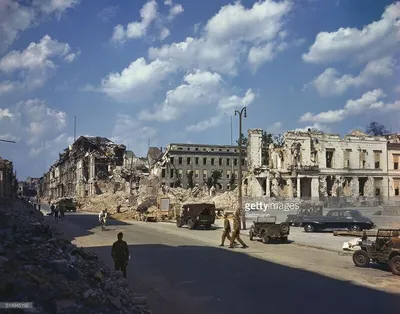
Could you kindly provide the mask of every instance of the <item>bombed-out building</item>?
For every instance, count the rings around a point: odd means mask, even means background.
[[[262,165],[262,129],[249,129],[248,162],[249,175],[245,181],[245,190],[248,196],[257,197],[261,196],[272,197],[290,197],[320,200],[327,197],[336,197],[369,198],[382,199],[390,193],[388,174],[388,140],[384,137],[369,136],[357,130],[342,138],[338,135],[315,132],[303,132],[289,131],[284,134],[284,144],[282,148],[269,147],[269,165]]]
[[[169,187],[175,187],[178,180],[183,188],[189,188],[191,184],[196,185],[203,185],[211,175],[213,171],[221,171],[222,176],[218,181],[217,189],[224,190],[230,190],[230,183],[235,183],[238,177],[239,157],[239,146],[221,145],[187,144],[179,143],[173,143],[167,146],[162,155],[158,155],[159,160],[152,169],[153,174],[159,176],[162,184]],[[242,161],[243,171],[246,171],[247,164],[246,159],[247,150],[243,148]]]
[[[18,184],[14,170],[13,164],[11,161],[3,159],[0,156],[0,197],[13,197],[17,192],[18,188]]]
[[[112,175],[114,168],[123,166],[125,158],[126,147],[123,145],[117,145],[107,138],[97,137],[89,137],[81,136],[71,145],[60,154],[58,161],[51,166],[49,172],[44,175],[41,190],[44,196],[52,198],[67,197],[82,197],[96,193],[97,183],[100,180],[107,179]]]

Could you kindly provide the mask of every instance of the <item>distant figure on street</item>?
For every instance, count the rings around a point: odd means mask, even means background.
[[[242,246],[242,248],[246,248],[248,247],[243,241],[240,237],[240,226],[239,221],[240,223],[239,216],[239,212],[236,212],[233,218],[233,230],[229,248],[234,248],[234,243],[236,239]]]
[[[231,241],[231,235],[230,237],[231,227],[230,222],[228,218],[228,216],[225,212],[224,217],[224,227],[221,239],[221,243],[220,246],[223,247],[225,242],[225,239],[228,239],[228,241]],[[234,246],[236,243],[235,241]]]
[[[111,255],[114,261],[116,271],[122,271],[124,277],[126,278],[127,274],[126,273],[126,269],[128,262],[130,258],[129,251],[127,243],[123,240],[123,233],[121,232],[117,234],[118,240],[113,244],[112,249]]]
[[[60,206],[56,205],[55,204],[54,213],[55,220],[58,220],[59,218],[59,207]]]
[[[65,220],[65,209],[66,208],[62,207],[60,209],[60,220]]]
[[[50,211],[51,209],[51,213],[52,215],[55,211],[55,207],[54,204],[51,204]]]

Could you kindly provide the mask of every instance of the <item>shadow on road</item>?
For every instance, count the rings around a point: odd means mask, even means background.
[[[174,247],[163,245],[131,245],[130,250],[132,258],[128,267],[129,276],[135,290],[139,287],[150,289],[160,289],[167,298],[183,300],[186,306],[192,306],[202,313],[277,313],[281,314],[292,313],[349,313],[399,313],[400,296],[379,291],[359,286],[306,271],[288,267],[237,253],[240,249],[231,250],[208,247],[194,246],[184,246]],[[93,247],[87,249],[101,256],[111,267],[110,247]],[[158,304],[151,304],[156,311]],[[188,309],[187,313],[198,313]],[[161,313],[170,313],[159,309]]]
[[[181,245],[176,246],[158,244],[137,244],[129,246],[131,257],[128,267],[128,279],[133,290],[147,295],[149,304],[156,314],[204,313],[213,314],[266,313],[270,314],[303,313],[311,314],[315,313],[336,314],[372,313],[399,314],[400,296],[356,285],[350,282],[335,279],[308,271],[289,267],[267,261],[244,254],[241,248],[232,249],[191,245]],[[79,213],[66,216],[66,222],[72,222],[63,228],[65,238],[70,240],[92,234],[94,228],[100,228],[96,215]],[[98,255],[112,268],[111,246],[92,246],[85,249]],[[109,219],[108,229],[121,230],[129,223]],[[145,242],[145,238],[140,238],[140,228],[137,235],[134,231],[130,242]],[[174,242],[186,243],[193,240],[177,237]],[[96,230],[96,234],[101,235],[101,230]],[[253,252],[250,246],[247,252]],[[54,225],[54,219],[49,224]],[[312,255],[309,262],[312,264]],[[158,241],[163,241],[162,236]],[[65,222],[57,222],[61,225]],[[297,258],[293,256],[293,262]],[[315,265],[316,271],[319,265]]]

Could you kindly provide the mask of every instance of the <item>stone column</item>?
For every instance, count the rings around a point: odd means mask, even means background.
[[[300,177],[297,177],[297,198],[300,198],[301,196],[301,184]]]
[[[319,178],[317,177],[312,177],[311,188],[311,196],[312,200],[319,200]]]
[[[355,197],[359,197],[359,182],[358,177],[354,176],[353,178],[352,176],[352,196]]]

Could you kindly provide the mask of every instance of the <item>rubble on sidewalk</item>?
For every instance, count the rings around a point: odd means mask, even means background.
[[[145,297],[135,295],[129,290],[127,281],[122,277],[122,273],[112,271],[93,254],[85,253],[82,249],[59,237],[55,230],[48,225],[44,223],[43,215],[28,204],[20,200],[8,200],[0,199],[0,302],[33,302],[34,308],[33,313],[130,313],[152,313],[146,306]]]

